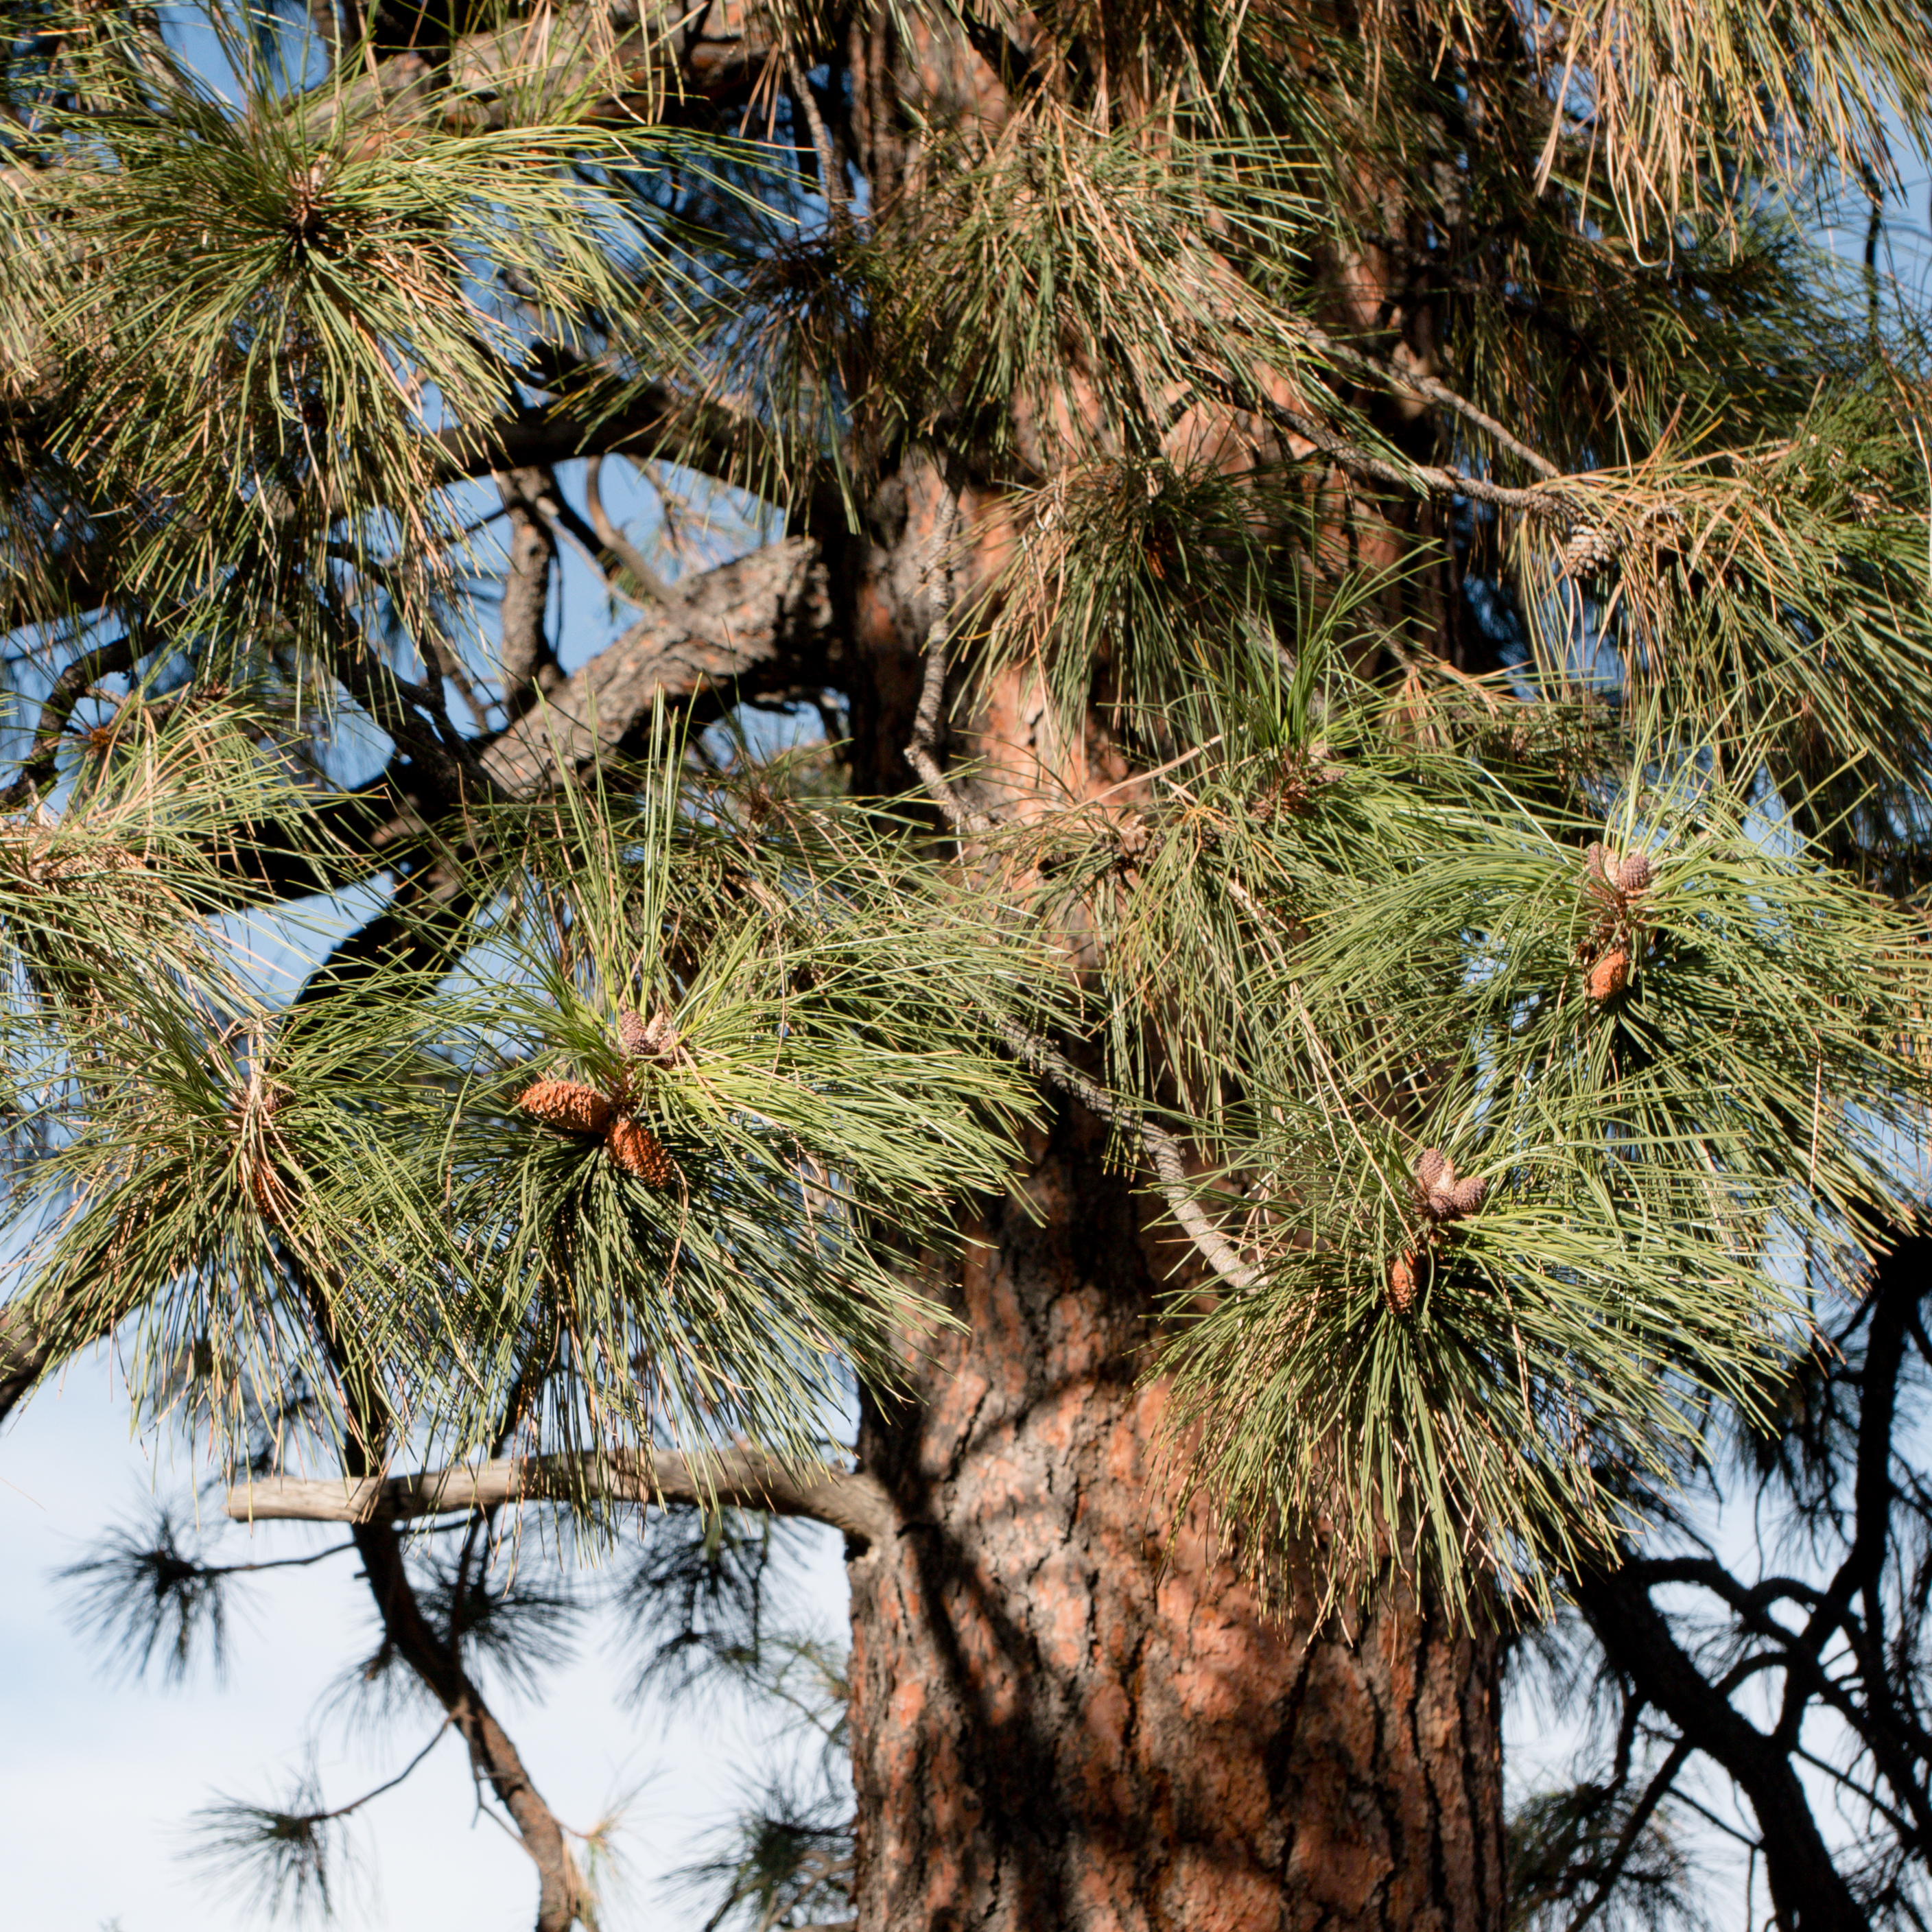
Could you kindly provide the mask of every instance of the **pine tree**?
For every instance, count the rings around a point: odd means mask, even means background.
[[[113,1335],[140,1418],[213,1444],[236,1519],[343,1521],[382,1615],[382,1655],[439,1707],[536,1862],[545,1932],[593,1917],[592,1880],[480,1688],[488,1654],[542,1660],[542,1592],[502,1581],[520,1511],[612,1535],[659,1504],[632,1611],[702,1652],[708,1591],[755,1610],[772,1516],[830,1522],[848,1539],[854,1825],[794,1806],[733,1882],[769,1924],[844,1898],[866,1928],[1502,1924],[1508,1901],[1498,1699],[1506,1645],[1570,1600],[1602,1605],[1721,1440],[1775,1431],[1838,1304],[1912,1215],[1927,1070],[1928,357],[1918,316],[1811,239],[1848,182],[1873,206],[1932,118],[1932,26],[1880,1],[1288,8],[205,8],[179,21],[52,0],[12,11],[0,310],[4,614],[19,706],[0,850],[16,1280],[0,1322],[0,1403]],[[168,1532],[83,1568],[92,1605],[182,1660],[220,1578]],[[1868,1921],[1807,1807],[1748,1781],[1780,1922],[1808,1931]],[[277,1904],[326,1895],[330,1807],[313,1792],[214,1821]],[[253,970],[262,920],[362,908],[292,994]],[[586,663],[557,605],[566,555],[592,565],[626,628]],[[606,506],[619,463],[658,494],[664,544],[649,555]],[[784,532],[719,563],[704,529],[777,513]],[[1544,1850],[1609,1828],[1574,1810],[1529,1823]]]

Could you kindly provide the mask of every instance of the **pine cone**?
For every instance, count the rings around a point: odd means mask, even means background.
[[[584,1135],[602,1134],[609,1124],[614,1109],[608,1098],[590,1088],[575,1082],[554,1079],[536,1082],[519,1096],[518,1106],[544,1123],[565,1132]]]
[[[1413,1306],[1417,1290],[1417,1254],[1412,1250],[1401,1255],[1390,1268],[1384,1298],[1390,1310],[1397,1316],[1406,1316]]]
[[[1618,890],[1625,896],[1632,896],[1646,890],[1653,880],[1653,868],[1648,854],[1640,850],[1626,854],[1618,869]]]
[[[1571,527],[1561,554],[1560,565],[1565,574],[1574,579],[1599,574],[1613,562],[1621,546],[1615,536],[1603,526],[1580,521]]]
[[[1432,1220],[1440,1222],[1454,1220],[1476,1211],[1480,1207],[1486,1193],[1486,1182],[1478,1178],[1459,1179],[1454,1162],[1440,1148],[1430,1147],[1419,1156],[1414,1173],[1418,1204]]]
[[[1605,955],[1592,968],[1587,982],[1588,997],[1600,1004],[1608,1000],[1624,990],[1628,979],[1629,955],[1620,947]]]
[[[1434,1196],[1447,1182],[1453,1185],[1454,1177],[1453,1165],[1441,1148],[1432,1146],[1425,1149],[1418,1159],[1414,1174],[1419,1189],[1425,1198]]]
[[[647,1021],[634,1010],[626,1009],[620,1014],[617,1033],[620,1052],[626,1060],[652,1059],[666,1060],[675,1056],[681,1045],[681,1038],[674,1028],[668,1013],[660,1011]]]
[[[604,1139],[607,1154],[618,1166],[654,1189],[665,1189],[674,1184],[677,1171],[675,1162],[660,1140],[633,1119],[620,1118],[611,1123]]]

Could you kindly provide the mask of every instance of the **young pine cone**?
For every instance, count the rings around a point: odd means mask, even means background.
[[[1403,1253],[1391,1264],[1385,1289],[1385,1300],[1392,1312],[1398,1316],[1406,1316],[1413,1306],[1417,1290],[1418,1256],[1414,1250]]]
[[[519,1096],[518,1106],[538,1120],[562,1131],[584,1135],[598,1135],[604,1132],[615,1110],[608,1098],[590,1088],[572,1082],[551,1079],[535,1082]]]
[[[626,1060],[668,1058],[676,1053],[680,1041],[668,1013],[659,1012],[647,1021],[634,1010],[626,1009],[619,1016],[618,1038],[620,1052]]]
[[[1646,891],[1652,882],[1654,871],[1650,854],[1641,850],[1628,853],[1620,860],[1613,860],[1601,842],[1593,842],[1586,850],[1586,870],[1597,888],[1599,897],[1612,894],[1626,899]]]
[[[1478,1178],[1459,1178],[1453,1161],[1438,1148],[1430,1147],[1419,1156],[1415,1171],[1415,1187],[1418,1204],[1431,1219],[1440,1222],[1462,1218],[1480,1210],[1486,1194],[1487,1181]]]
[[[1626,854],[1618,868],[1617,888],[1625,896],[1634,896],[1647,890],[1653,878],[1653,868],[1648,854],[1640,850]]]
[[[1587,982],[1587,992],[1591,1000],[1601,1005],[1622,992],[1628,980],[1629,955],[1620,947],[1604,956],[1591,970]]]
[[[674,1184],[677,1171],[673,1159],[658,1138],[634,1120],[620,1118],[611,1123],[604,1139],[607,1154],[616,1165],[653,1189],[666,1189]]]

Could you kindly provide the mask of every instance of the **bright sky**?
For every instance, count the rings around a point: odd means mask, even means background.
[[[371,1603],[352,1558],[242,1582],[233,1595],[226,1681],[201,1667],[178,1689],[116,1680],[69,1624],[52,1574],[118,1520],[140,1518],[151,1493],[170,1502],[193,1486],[180,1459],[154,1462],[128,1437],[127,1408],[104,1362],[94,1359],[38,1394],[0,1442],[0,1858],[8,1870],[7,1922],[66,1932],[239,1932],[262,1923],[178,1861],[185,1820],[218,1792],[261,1802],[281,1797],[313,1748],[327,1803],[344,1803],[400,1769],[432,1733],[432,1720],[412,1716],[370,1736],[346,1735],[339,1719],[316,1723],[316,1705],[342,1670],[374,1645]],[[609,1651],[610,1625],[591,1622],[580,1660],[552,1677],[541,1703],[484,1687],[538,1787],[567,1823],[588,1829],[624,1791],[641,1786],[620,1846],[632,1867],[628,1894],[608,1917],[608,1932],[636,1926],[695,1932],[708,1913],[696,1898],[666,1894],[661,1876],[703,1854],[705,1834],[732,1815],[753,1767],[771,1762],[748,1713],[718,1701],[682,1711],[623,1706],[624,1660]],[[511,1837],[475,1808],[464,1752],[448,1736],[410,1780],[350,1822],[364,1880],[339,1901],[338,1922],[346,1932],[461,1924],[477,1932],[526,1932],[536,1911],[535,1869]],[[846,1600],[839,1539],[830,1530],[814,1534],[810,1571],[793,1616],[841,1622]],[[296,1556],[333,1539],[318,1527],[277,1523],[254,1533],[255,1555]],[[249,1560],[249,1532],[236,1528],[218,1546],[220,1561]]]

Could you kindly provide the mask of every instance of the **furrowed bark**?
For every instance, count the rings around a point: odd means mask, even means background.
[[[1452,1628],[1427,1604],[1388,1595],[1354,1628],[1318,1618],[1309,1591],[1266,1611],[1228,1552],[1211,1543],[1200,1501],[1165,1493],[1154,1473],[1164,1391],[1141,1380],[1177,1266],[1240,1286],[1249,1273],[1238,1254],[1190,1253],[1162,1211],[1186,1187],[1182,1148],[1148,1147],[1155,1172],[1138,1188],[1106,1166],[1106,1131],[1085,1107],[1078,1069],[1018,1192],[969,1226],[966,1264],[950,1291],[968,1328],[903,1364],[910,1398],[866,1414],[860,1465],[890,1490],[907,1527],[854,1562],[850,1728],[857,1796],[856,1922],[869,1932],[1174,1932],[1197,1927],[1274,1932],[1499,1932],[1505,1903],[1497,1640]],[[854,784],[888,792],[904,784],[907,754],[931,789],[944,730],[922,651],[955,574],[968,609],[1000,570],[998,485],[914,452],[872,482],[866,529],[832,578],[850,645]],[[1063,742],[1052,704],[1023,670],[988,688],[978,714],[956,722],[959,825],[987,811],[1024,815],[1130,785],[1132,772],[1099,712]],[[884,26],[850,42],[856,157],[878,196],[897,189],[917,164],[904,98],[940,124],[1002,111],[998,71],[943,33],[901,46]]]
[[[1162,1270],[1135,1200],[1103,1170],[1099,1132],[1064,1119],[1025,1182],[1036,1220],[1013,1205],[975,1228],[957,1300],[971,1335],[914,1364],[916,1400],[868,1417],[863,1462],[892,1492],[908,1526],[854,1562],[852,1728],[859,1804],[858,1924],[885,1932],[1204,1928],[1496,1932],[1504,1888],[1496,1640],[1458,1630],[1406,1598],[1385,1600],[1354,1630],[1315,1618],[1307,1597],[1270,1613],[1207,1538],[1199,1507],[1180,1512],[1150,1482],[1150,1452],[1163,1397],[1137,1374]]]

